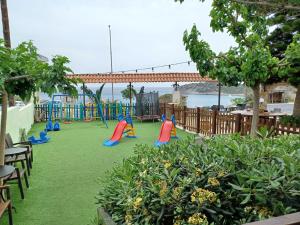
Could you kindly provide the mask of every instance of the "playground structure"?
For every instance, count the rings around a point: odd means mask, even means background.
[[[52,101],[47,104],[36,108],[41,110],[46,115],[47,123],[46,128],[48,131],[52,130],[52,120],[56,120],[56,127],[60,128],[57,120],[62,121],[65,123],[71,123],[73,120],[76,121],[80,120],[89,121],[93,120],[95,118],[100,118],[107,128],[106,120],[103,114],[102,104],[97,104],[99,103],[93,104],[89,103],[86,105],[83,99],[84,104],[80,103],[74,103],[72,106],[68,101],[64,104],[60,101],[54,101],[55,98],[60,97],[65,97],[67,98],[71,96],[64,94],[56,94],[52,96]],[[80,94],[77,96],[82,96],[84,100],[87,97],[95,97],[94,95]]]
[[[70,123],[73,121],[88,121],[92,120],[92,121],[101,119],[101,115],[99,115],[98,104],[90,103],[86,103],[85,108],[83,103],[53,103],[53,111],[51,116],[53,121],[60,121],[66,123]],[[107,103],[100,102],[100,106],[103,111],[102,112],[103,117],[106,121],[109,120],[113,120],[118,119],[118,115],[122,113],[125,117],[127,111],[130,111],[132,115],[135,115],[135,104],[129,104],[115,103],[117,102],[112,103],[106,102]],[[35,108],[36,114],[38,114],[38,117],[42,117],[41,121],[48,121],[50,114],[51,108],[51,104],[45,104],[41,105],[36,105]]]
[[[152,121],[157,120],[160,118],[159,111],[159,99],[158,92],[152,92],[148,93],[136,94],[136,115],[137,119],[141,121],[152,120]]]
[[[47,143],[50,139],[51,138],[47,137],[47,133],[45,131],[41,131],[43,132],[40,132],[40,138],[38,139],[33,136],[29,137],[28,140],[29,141],[34,145],[38,144],[42,144]]]
[[[176,132],[176,127],[175,116],[173,115],[171,116],[171,120],[167,120],[165,115],[162,115],[162,123],[163,121],[161,128],[158,140],[155,142],[155,146],[158,147],[162,145],[167,144],[170,140],[170,138],[178,138]]]
[[[135,129],[134,131],[132,119],[128,113],[125,120],[124,117],[121,113],[118,118],[119,122],[116,127],[112,136],[109,140],[105,140],[103,144],[104,146],[108,146],[110,147],[118,144],[122,138],[124,133],[126,136],[128,138],[136,138],[135,133]]]

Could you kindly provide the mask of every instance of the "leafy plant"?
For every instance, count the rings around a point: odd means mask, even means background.
[[[285,116],[280,117],[280,123],[282,123],[282,124],[287,126],[288,125],[294,126],[292,125],[300,126],[300,116],[285,115]]]
[[[230,101],[235,105],[239,105],[246,104],[246,102],[245,98],[235,98]]]
[[[127,85],[126,89],[125,89],[121,91],[122,97],[125,99],[129,99],[130,101],[130,98],[134,98],[136,96],[137,92],[133,87],[133,85],[129,86],[131,85]]]
[[[22,142],[26,141],[26,137],[27,133],[26,135],[26,129],[24,128],[20,128],[19,131],[20,142]]]
[[[167,225],[172,224],[239,224],[293,212],[300,210],[300,151],[300,140],[298,136],[282,136],[271,139],[261,139],[232,135],[230,136],[217,136],[213,139],[204,140],[202,144],[195,144],[193,139],[182,140],[178,142],[163,146],[158,149],[151,146],[141,145],[135,147],[135,156],[125,159],[122,165],[116,167],[108,176],[98,196],[98,202],[112,217],[117,224],[162,224]]]

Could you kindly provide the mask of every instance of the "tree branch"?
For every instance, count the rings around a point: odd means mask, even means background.
[[[233,1],[244,4],[253,5],[257,5],[268,6],[278,8],[283,8],[293,10],[300,10],[300,6],[293,5],[289,4],[279,4],[273,3],[266,1],[252,1],[254,2],[247,0],[233,0]]]
[[[22,79],[28,78],[31,76],[27,75],[22,75],[20,76],[12,77],[5,80],[5,82],[8,82]]]

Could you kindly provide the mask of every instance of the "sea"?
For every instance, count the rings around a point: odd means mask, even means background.
[[[187,96],[187,107],[193,108],[196,107],[204,107],[208,106],[217,105],[218,103],[218,95],[214,94],[184,94],[184,96]],[[172,94],[174,90],[172,87],[156,87],[152,86],[154,87],[145,87],[145,93],[154,92],[152,91],[158,92],[159,96],[166,94]],[[231,100],[235,98],[239,98],[242,96],[238,95],[221,95],[221,105],[226,106],[232,105]],[[112,98],[112,94],[111,85],[106,85],[108,86],[105,86],[102,92],[102,100],[104,101],[111,100]],[[123,87],[115,87],[114,90],[114,100],[116,100],[120,101],[124,103],[128,103],[129,101],[130,100],[123,99],[121,93],[121,91],[125,88]],[[40,100],[48,100],[50,99],[46,94],[42,93],[40,93]],[[99,87],[92,86],[88,86],[94,93]],[[58,96],[55,100],[59,100]],[[140,89],[136,88],[137,92]],[[83,91],[79,90],[78,89],[79,93]]]

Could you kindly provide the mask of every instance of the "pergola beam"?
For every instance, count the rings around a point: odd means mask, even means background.
[[[165,82],[212,82],[216,83],[219,82],[208,77],[203,77],[198,73],[183,73],[177,72],[179,73],[124,73],[102,74],[71,74],[66,76],[73,78],[79,78],[85,83],[141,83]]]

